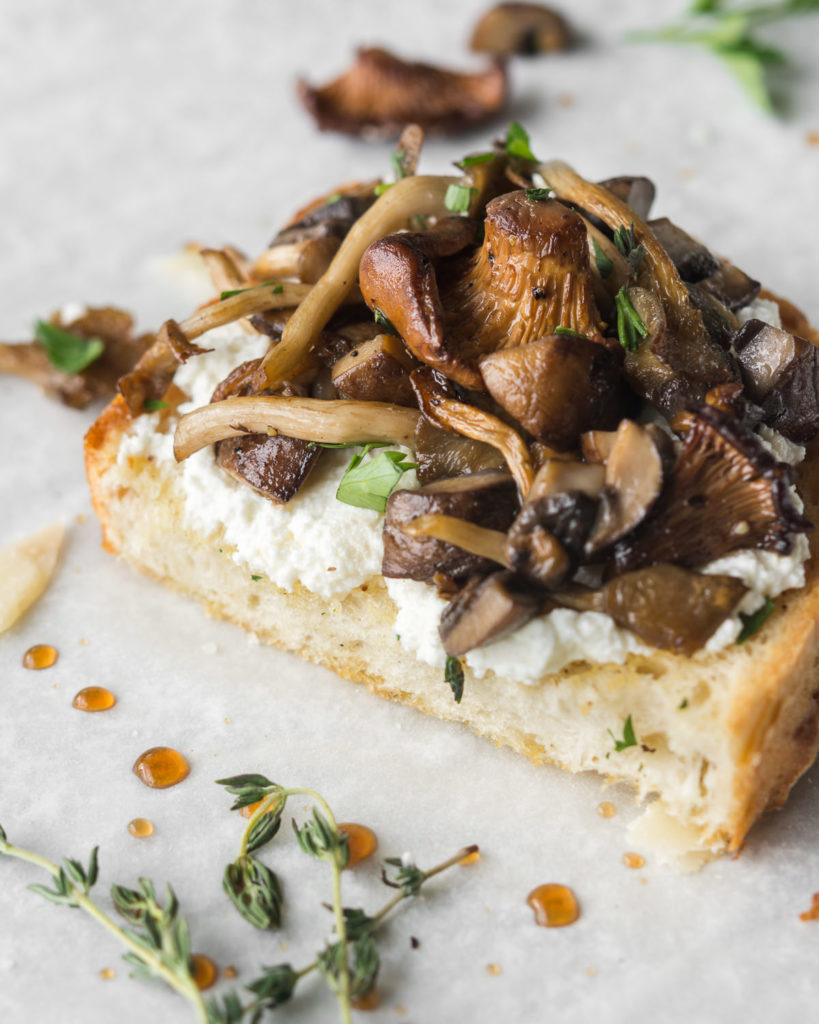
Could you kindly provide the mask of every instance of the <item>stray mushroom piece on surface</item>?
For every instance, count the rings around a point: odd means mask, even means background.
[[[469,45],[473,51],[488,53],[499,57],[526,56],[565,50],[571,43],[571,33],[565,20],[556,10],[536,3],[508,2],[498,4],[489,9],[479,20],[473,30]]]

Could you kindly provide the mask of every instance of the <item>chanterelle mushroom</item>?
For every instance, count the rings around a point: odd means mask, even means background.
[[[788,465],[776,461],[756,436],[731,417],[704,403],[690,419],[690,426],[670,478],[650,518],[643,525],[616,545],[614,552],[615,569],[620,573],[663,562],[696,568],[738,549],[761,548],[784,554],[791,552],[795,535],[812,529],[812,524],[795,509],[789,489],[791,481]]]
[[[422,63],[407,62],[381,48],[361,48],[354,65],[340,77],[318,89],[300,80],[298,87],[300,98],[321,129],[360,134],[397,135],[408,122],[415,122],[428,131],[462,131],[500,111],[506,100],[507,79],[504,65],[496,62],[484,71],[476,73],[459,73]]]

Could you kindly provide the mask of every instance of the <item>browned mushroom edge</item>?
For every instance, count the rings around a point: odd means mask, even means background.
[[[753,548],[787,554],[797,535],[812,529],[793,496],[794,472],[773,457],[753,431],[760,421],[802,444],[819,431],[819,357],[811,341],[752,320],[738,331],[734,312],[759,285],[666,219],[645,220],[654,192],[648,179],[619,177],[595,186],[558,161],[541,165],[505,152],[502,145],[466,163],[462,179],[410,176],[391,187],[353,186],[313,203],[277,236],[261,262],[242,262],[247,287],[180,322],[168,321],[136,370],[120,383],[134,412],[163,394],[178,362],[198,353],[194,340],[211,327],[248,317],[271,344],[262,360],[237,367],[217,389],[212,404],[181,417],[174,442],[178,459],[215,444],[219,466],[275,502],[287,502],[308,482],[321,444],[396,443],[416,451],[420,488],[394,489],[385,506],[383,575],[423,581],[453,597],[441,623],[444,647],[453,657],[497,638],[556,605],[604,612],[646,643],[689,656],[703,645],[747,592],[743,584],[697,571],[734,550]],[[603,284],[606,258],[619,260],[618,316]],[[420,143],[418,134],[403,169],[414,171]],[[258,279],[274,266],[282,270],[280,283]],[[673,603],[673,615],[651,616],[662,603]],[[309,253],[320,259],[316,273],[304,269]],[[459,193],[455,217],[447,192]],[[558,190],[555,199],[537,174]]]

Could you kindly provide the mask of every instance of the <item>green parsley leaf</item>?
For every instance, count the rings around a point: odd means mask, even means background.
[[[608,731],[614,742],[616,752],[620,752],[632,746],[637,746],[637,740],[635,735],[633,723],[631,714],[629,715],[624,724],[623,735],[623,739],[617,739],[609,728]]]
[[[526,197],[531,201],[542,201],[555,197],[554,189],[548,188],[531,188],[526,190]]]
[[[220,294],[220,302],[236,295],[240,294],[258,287],[272,285],[272,294],[279,294],[283,293],[283,285],[273,280],[269,280],[258,284],[251,285],[246,287],[235,289],[222,291]]]
[[[255,582],[259,581],[264,577],[261,575],[251,574],[251,580]]]
[[[554,335],[560,335],[580,337],[587,337],[579,332],[567,327],[561,326],[556,326],[554,330]]]
[[[410,469],[417,468],[417,464],[406,460],[404,453],[396,451],[384,452],[368,461],[363,461],[374,446],[367,443],[351,461],[337,489],[336,498],[343,503],[382,512],[386,509],[387,500],[403,474]]]
[[[496,154],[492,151],[470,155],[464,158],[455,165],[462,168],[487,163],[493,159]]]
[[[741,619],[743,623],[743,627],[737,639],[737,643],[744,643],[759,630],[770,616],[774,610],[774,603],[768,595],[762,605],[754,612],[750,614],[739,613]]]
[[[154,412],[168,407],[168,403],[164,400],[152,398],[146,398],[144,402],[144,408],[146,412]]]
[[[512,121],[509,126],[504,145],[505,152],[510,156],[515,157],[535,163],[537,159],[531,151],[529,135],[518,122]]]
[[[341,200],[343,194],[339,192],[335,192],[328,196],[325,202],[325,206],[333,205]]]
[[[477,194],[477,189],[466,186],[454,184],[450,184],[447,189],[444,199],[444,204],[449,211],[455,213],[459,214],[468,212],[473,194]]]
[[[689,701],[687,697],[682,700],[678,706],[678,709],[681,711],[689,707]]]
[[[373,307],[373,315],[375,323],[384,331],[395,336],[400,337],[399,333],[388,318],[386,316],[378,307]]]
[[[379,197],[391,188],[393,183],[382,183],[375,186],[373,190],[375,195]]]
[[[639,348],[639,338],[645,338],[649,334],[648,329],[634,308],[628,296],[626,288],[624,285],[615,296],[615,302],[617,314],[617,323],[618,337],[623,348],[629,352],[636,352]]]
[[[452,656],[448,656],[446,660],[445,671],[445,680],[449,685],[452,690],[455,702],[459,704],[463,696],[464,682],[464,675],[462,663],[459,658]]]
[[[52,365],[65,373],[79,373],[100,357],[105,349],[105,343],[98,337],[86,339],[45,321],[37,320],[35,328],[35,337],[45,349],[48,358]]]
[[[612,271],[614,265],[612,261],[600,246],[596,239],[592,238],[592,242],[594,251],[595,263],[598,271],[602,279],[608,278]]]

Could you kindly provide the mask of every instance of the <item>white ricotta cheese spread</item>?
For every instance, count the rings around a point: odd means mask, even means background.
[[[289,592],[297,583],[327,599],[347,592],[379,573],[382,555],[381,514],[336,501],[335,491],[350,456],[348,451],[325,451],[302,490],[288,504],[279,507],[216,467],[210,448],[197,453],[175,468],[184,496],[184,522],[206,538],[223,530],[223,539],[233,550],[234,561]],[[490,671],[528,685],[576,660],[621,664],[629,653],[649,651],[635,636],[604,614],[558,609],[536,619],[512,635],[466,656],[466,663],[480,676]],[[750,589],[738,610],[747,613],[757,610],[765,598],[804,584],[804,563],[810,554],[807,538],[801,534],[787,557],[762,550],[737,551],[704,567],[703,572],[728,574],[741,578]],[[235,325],[210,331],[205,340],[215,351],[192,359],[178,370],[174,381],[191,399],[179,408],[182,413],[207,404],[216,385],[240,362],[263,355],[268,339],[244,332]],[[406,580],[387,580],[387,590],[397,609],[395,631],[403,648],[430,665],[443,665],[445,657],[437,632],[444,601],[427,584]],[[158,413],[138,417],[119,451],[120,462],[134,455],[151,456],[158,462],[174,462],[171,435],[155,433]],[[779,460],[797,463],[805,451],[764,426],[758,434]],[[780,325],[777,304],[758,299],[739,313],[740,322],[755,317]],[[711,653],[735,641],[742,625],[737,614],[716,632],[705,649]],[[418,486],[412,472],[401,480],[401,487]]]

